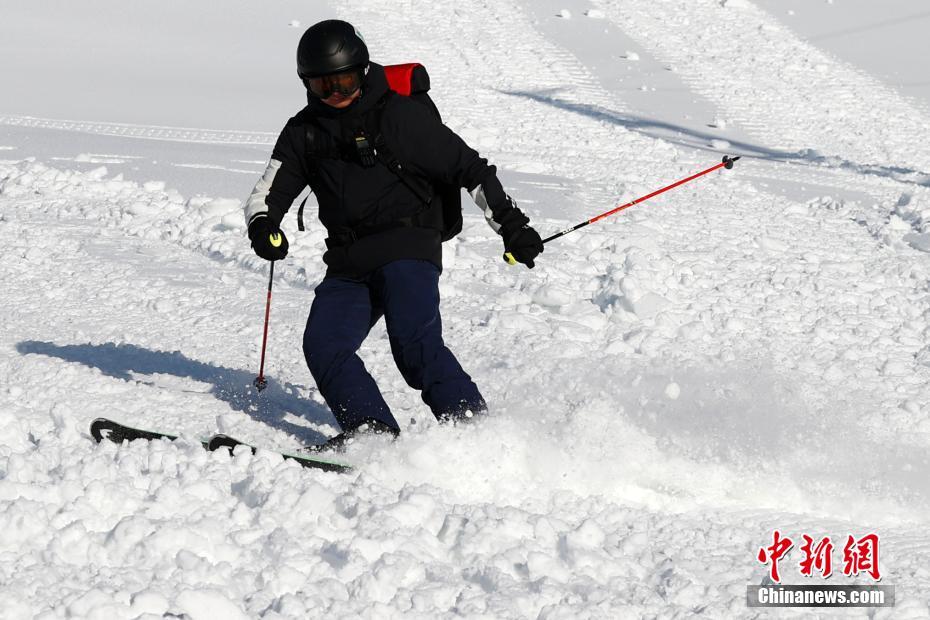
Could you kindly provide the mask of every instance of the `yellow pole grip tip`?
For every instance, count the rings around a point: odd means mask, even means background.
[[[269,240],[272,246],[276,248],[281,246],[283,241],[282,236],[278,233],[270,233]]]
[[[512,266],[517,264],[517,262],[513,255],[509,252],[506,252],[503,256],[504,261],[508,263],[507,264]]]

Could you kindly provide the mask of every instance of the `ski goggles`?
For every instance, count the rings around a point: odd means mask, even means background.
[[[337,92],[345,96],[351,95],[361,87],[363,78],[363,71],[360,69],[354,69],[349,71],[335,74],[317,77],[304,77],[303,80],[306,86],[313,95],[321,99],[327,99]]]

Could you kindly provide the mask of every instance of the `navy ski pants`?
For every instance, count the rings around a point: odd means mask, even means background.
[[[431,262],[422,260],[396,260],[378,269],[361,281],[337,277],[326,278],[317,286],[304,336],[304,354],[314,380],[337,421],[344,430],[353,428],[370,416],[398,429],[397,424],[373,379],[356,353],[372,327],[383,314],[394,360],[407,384],[422,392],[422,398],[437,418],[460,415],[466,411],[478,413],[486,411],[486,404],[474,383],[445,345],[442,338],[438,288],[439,268]]]

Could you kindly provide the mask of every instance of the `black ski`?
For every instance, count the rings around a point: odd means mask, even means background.
[[[350,471],[352,467],[342,463],[331,461],[321,457],[279,452],[283,458],[296,461],[304,467],[344,473]],[[233,450],[238,446],[246,446],[253,454],[257,451],[256,447],[229,436],[223,434],[213,435],[208,444],[208,449],[212,451],[222,448]]]
[[[93,438],[99,443],[105,438],[120,445],[123,441],[146,440],[155,440],[166,439],[172,441],[176,440],[178,436],[165,433],[139,429],[129,427],[105,418],[96,418],[90,426],[90,432]],[[199,443],[208,450],[209,439],[201,439]]]
[[[105,418],[98,418],[93,421],[90,428],[91,435],[98,443],[105,439],[120,444],[124,441],[165,439],[171,441],[177,440],[178,436],[166,433],[133,428]],[[285,459],[294,460],[304,467],[343,473],[351,471],[352,467],[348,465],[313,456],[280,453]],[[214,451],[220,448],[232,450],[239,445],[246,445],[254,454],[258,448],[226,435],[219,434],[206,439],[201,439],[200,443],[206,450]]]

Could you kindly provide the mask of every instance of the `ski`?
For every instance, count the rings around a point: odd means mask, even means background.
[[[150,441],[164,439],[171,441],[178,439],[177,435],[133,428],[105,418],[97,418],[91,423],[90,432],[93,438],[99,443],[105,438],[119,445],[124,441],[146,440]],[[208,450],[209,439],[201,439],[199,443]]]
[[[314,456],[294,454],[290,453],[278,452],[283,458],[290,460],[294,460],[304,467],[336,472],[345,473],[351,471],[352,467],[349,465]],[[208,449],[212,451],[222,448],[226,448],[232,451],[238,446],[244,446],[251,450],[253,454],[259,449],[256,447],[224,434],[219,434],[214,436],[210,439]]]
[[[135,428],[127,426],[106,418],[98,418],[91,423],[90,430],[91,435],[98,443],[105,439],[120,444],[124,441],[146,440],[148,441],[165,439],[171,441],[177,440],[178,436],[172,434]],[[312,456],[292,454],[279,452],[283,458],[296,461],[303,467],[335,472],[346,473],[353,469],[350,465]],[[218,434],[206,439],[199,440],[204,449],[212,451],[222,448],[232,451],[236,446],[242,445],[247,447],[254,454],[259,448],[223,434]]]

